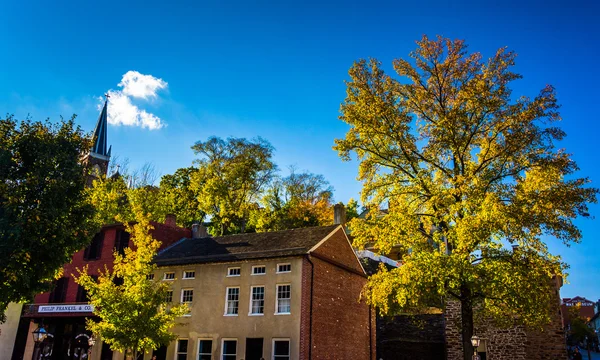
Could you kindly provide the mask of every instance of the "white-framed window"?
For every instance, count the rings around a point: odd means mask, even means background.
[[[227,269],[229,270],[228,271],[227,276],[229,277],[240,276],[241,274],[241,268],[239,267],[231,267]]]
[[[225,315],[230,316],[237,316],[239,311],[239,303],[240,287],[226,287],[226,298]]]
[[[252,275],[265,275],[266,273],[266,266],[262,265],[257,265],[259,266],[252,266]]]
[[[273,350],[273,360],[289,360],[290,358],[290,340],[288,339],[282,339],[274,338],[273,341],[272,352]]]
[[[165,302],[170,303],[172,302],[173,298],[173,290],[169,290],[166,292],[165,301]]]
[[[289,263],[284,263],[282,264],[277,264],[277,273],[287,273],[291,272],[291,264]]]
[[[163,279],[166,280],[174,280],[175,278],[175,273],[173,272],[165,272],[164,275]]]
[[[152,273],[153,274],[148,274],[146,277],[147,280],[154,280],[155,275]]]
[[[249,315],[263,315],[264,313],[265,286],[251,286],[250,306],[250,310]]]
[[[181,292],[181,302],[184,303],[189,303],[193,302],[193,289],[182,289]]]
[[[278,284],[276,288],[276,310],[275,314],[291,314],[291,284]]]
[[[199,339],[198,356],[198,360],[212,360],[212,348],[213,340],[211,339]]]
[[[237,352],[237,339],[228,339],[224,338],[222,341],[222,360],[236,360]]]
[[[183,279],[194,279],[195,277],[195,271],[193,270],[187,270],[183,272]]]
[[[176,360],[187,360],[188,346],[188,339],[178,339],[177,343],[176,356]]]

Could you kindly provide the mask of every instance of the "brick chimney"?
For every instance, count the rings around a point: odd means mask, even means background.
[[[192,238],[195,239],[203,238],[211,236],[207,233],[207,228],[203,225],[198,223],[194,223],[192,226]]]
[[[346,221],[346,214],[345,207],[342,203],[338,203],[333,206],[334,214],[334,224],[339,225],[345,225]]]
[[[165,218],[165,225],[166,225],[170,227],[176,227],[176,215],[172,214],[167,214]]]

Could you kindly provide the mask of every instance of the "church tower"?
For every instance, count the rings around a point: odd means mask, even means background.
[[[107,148],[107,109],[108,97],[107,97],[97,122],[93,135],[93,145],[89,154],[84,157],[84,162],[90,170],[90,174],[87,181],[89,187],[92,185],[92,181],[102,176],[107,176],[109,162],[111,154],[111,147]]]

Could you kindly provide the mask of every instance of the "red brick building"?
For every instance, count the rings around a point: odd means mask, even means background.
[[[595,303],[583,297],[577,296],[573,298],[563,298],[561,302],[561,307],[562,317],[565,328],[567,328],[570,324],[570,318],[569,309],[572,309],[574,307],[579,307],[579,315],[588,322],[595,314]]]

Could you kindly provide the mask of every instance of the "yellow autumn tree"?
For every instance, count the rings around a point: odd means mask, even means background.
[[[573,175],[578,168],[568,153],[555,147],[566,134],[554,125],[560,118],[554,87],[546,86],[535,98],[513,97],[509,84],[522,77],[512,71],[516,54],[503,48],[485,62],[479,53],[469,53],[464,41],[441,38],[431,39],[424,36],[410,55],[411,60],[399,59],[392,63],[399,78],[387,75],[377,60],[359,60],[350,69],[346,98],[341,107],[341,119],[350,126],[345,138],[336,140],[335,148],[345,161],[355,154],[359,161],[359,179],[364,183],[360,200],[371,209],[389,208],[387,212],[371,211],[365,219],[355,219],[349,224],[357,245],[372,243],[384,254],[395,248],[404,249],[403,265],[391,271],[383,270],[371,278],[365,292],[369,301],[385,312],[393,307],[406,312],[419,312],[431,305],[453,300],[461,303],[463,350],[465,359],[470,359],[472,348],[469,340],[473,334],[473,309],[483,316],[520,322],[530,326],[542,326],[549,322],[553,291],[551,278],[563,274],[565,266],[560,257],[550,253],[544,240],[544,235],[553,236],[567,244],[581,240],[581,233],[572,221],[579,216],[588,216],[587,204],[595,201],[598,190],[587,186],[590,180]],[[519,246],[515,251],[508,248],[510,244]]]

